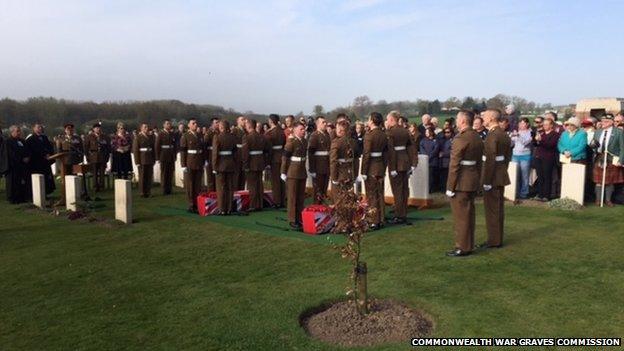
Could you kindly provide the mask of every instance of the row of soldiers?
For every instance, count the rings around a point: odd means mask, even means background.
[[[396,224],[407,223],[408,178],[417,165],[418,159],[416,146],[407,129],[398,125],[401,116],[394,111],[387,115],[385,123],[382,114],[372,113],[367,122],[368,130],[360,147],[350,123],[345,114],[337,117],[335,133],[328,133],[326,117],[318,116],[315,120],[315,131],[306,134],[307,125],[296,121],[286,130],[281,127],[279,116],[271,114],[268,119],[269,129],[263,134],[258,133],[255,120],[239,117],[235,127],[230,128],[228,121],[220,120],[204,134],[200,134],[196,119],[189,120],[187,132],[181,137],[179,148],[190,212],[197,212],[196,198],[200,191],[204,171],[208,172],[208,190],[216,190],[219,214],[226,215],[232,213],[233,191],[237,189],[235,183],[239,178],[238,169],[244,175],[250,195],[250,212],[262,210],[263,183],[262,178],[263,172],[268,172],[275,208],[287,206],[290,227],[301,229],[301,213],[304,205],[306,182],[308,175],[312,178],[314,203],[322,203],[335,196],[340,184],[353,186],[357,181],[365,185],[369,205],[377,210],[370,220],[373,230],[384,225],[384,180],[387,168],[390,173],[390,180],[395,199],[394,217],[389,222]],[[328,189],[331,181],[333,194],[328,195]]]

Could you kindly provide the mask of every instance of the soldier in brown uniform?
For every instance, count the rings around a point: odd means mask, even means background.
[[[202,138],[198,130],[197,122],[195,118],[190,118],[188,124],[188,131],[181,136],[180,141],[180,160],[181,166],[184,176],[184,186],[187,194],[187,198],[189,206],[188,211],[192,213],[197,213],[197,196],[199,195],[201,188],[205,162],[205,151],[206,147]]]
[[[487,241],[478,246],[485,248],[496,248],[501,247],[503,243],[504,223],[504,187],[510,184],[508,172],[508,167],[512,154],[511,139],[503,129],[499,127],[499,123],[501,116],[501,112],[494,109],[488,109],[482,113],[484,125],[489,130],[484,142],[483,170],[482,181],[484,192],[484,203],[486,224],[488,236]]]
[[[170,120],[165,120],[163,124],[163,130],[157,135],[155,146],[156,156],[157,162],[160,162],[161,176],[161,184],[164,196],[172,193],[172,187],[175,168],[175,164],[177,152],[177,144],[176,135]]]
[[[64,134],[59,136],[56,140],[56,146],[57,152],[67,153],[60,158],[61,164],[60,170],[61,182],[61,197],[59,201],[57,201],[55,205],[60,206],[65,205],[65,176],[74,174],[73,170],[73,166],[83,163],[84,151],[82,139],[74,133],[74,126],[72,123],[64,124]]]
[[[86,136],[84,144],[85,149],[85,153],[93,175],[94,187],[95,192],[101,191],[104,187],[104,174],[111,151],[111,143],[110,138],[101,131],[101,124],[97,123],[93,125],[92,132]]]
[[[242,151],[243,167],[246,173],[247,188],[250,196],[250,212],[262,210],[263,205],[263,195],[264,191],[262,175],[270,156],[270,148],[267,140],[256,131],[257,121],[247,119],[246,124],[247,133],[243,138],[243,146]]]
[[[234,172],[234,179],[233,190],[243,190],[245,186],[245,173],[243,169],[243,162],[241,149],[243,144],[243,138],[246,133],[245,124],[247,119],[243,116],[239,116],[236,120],[236,125],[232,129],[232,133],[236,139],[236,145],[238,149],[237,156],[235,160],[235,164],[236,168]]]
[[[383,121],[383,116],[377,112],[373,112],[370,116],[368,122],[369,131],[365,133],[363,143],[363,151],[361,171],[361,178],[364,183],[366,191],[366,196],[369,207],[375,210],[372,216],[368,220],[370,224],[370,229],[375,230],[383,226],[385,212],[384,189],[384,181],[386,170],[388,153],[387,136],[381,129]]]
[[[396,111],[391,111],[386,118],[386,124],[388,128],[386,132],[388,139],[388,170],[390,173],[390,182],[394,200],[394,218],[388,222],[394,224],[407,224],[407,207],[409,195],[409,177],[414,171],[418,163],[418,157],[416,149],[408,130],[398,125],[400,114]]]
[[[309,173],[312,178],[314,195],[313,202],[320,205],[327,196],[327,191],[329,179],[329,152],[331,144],[331,140],[329,135],[326,130],[327,128],[327,122],[324,116],[318,116],[316,119],[316,130],[311,135],[308,142],[308,151]]]
[[[354,150],[353,143],[350,137],[347,133],[349,128],[348,122],[343,120],[337,123],[336,130],[336,138],[332,140],[330,152],[330,176],[333,187],[332,192],[333,198],[335,203],[337,199],[339,189],[337,186],[340,184],[347,184],[351,185],[354,183],[355,179],[353,171],[353,164]]]
[[[216,182],[215,175],[212,169],[212,144],[214,137],[218,134],[218,130],[219,118],[211,118],[211,125],[204,136],[204,141],[206,145],[208,151],[206,155],[205,169],[206,173],[207,183],[207,191],[212,192],[216,191]]]
[[[281,167],[281,179],[286,182],[289,223],[291,227],[300,230],[302,225],[301,214],[304,207],[306,179],[307,179],[306,164],[307,143],[304,138],[305,134],[305,126],[297,122],[293,126],[293,133],[289,138],[284,149]]]
[[[273,200],[275,204],[274,208],[280,208],[284,207],[285,201],[285,183],[280,179],[284,145],[286,144],[286,137],[280,125],[279,116],[275,114],[270,114],[268,121],[270,128],[265,134],[271,148],[270,170],[271,172],[271,187]]]
[[[216,187],[219,210],[219,215],[228,215],[232,212],[233,199],[236,165],[237,159],[239,159],[237,141],[236,137],[231,131],[229,122],[222,119],[219,123],[219,134],[214,137],[212,147],[213,172],[216,176]]]
[[[462,110],[457,114],[457,127],[459,131],[452,143],[446,194],[449,198],[455,224],[455,249],[447,253],[448,256],[463,256],[471,254],[474,244],[475,218],[474,198],[479,188],[483,153],[483,143],[478,133],[471,128],[472,124],[473,112]]]
[[[156,159],[154,145],[155,147],[155,139],[153,135],[149,133],[149,128],[147,124],[143,123],[140,127],[140,131],[133,141],[132,150],[134,157],[134,163],[138,166],[139,176],[139,186],[142,196],[146,198],[150,197],[152,181],[153,181],[153,166]]]

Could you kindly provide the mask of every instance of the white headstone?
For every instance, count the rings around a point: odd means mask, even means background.
[[[184,187],[184,175],[181,168],[181,153],[178,153],[175,163],[174,178],[174,182],[175,186],[182,188]]]
[[[32,196],[34,205],[40,208],[46,208],[45,199],[46,195],[45,186],[45,179],[44,175],[40,174],[31,174],[32,184]]]
[[[516,200],[517,192],[517,187],[518,179],[517,181],[518,173],[518,166],[517,162],[511,161],[508,166],[508,173],[510,180],[510,184],[504,187],[504,196],[507,200],[514,201]]]
[[[128,224],[132,223],[132,188],[130,180],[119,179],[115,179],[115,219],[116,219],[125,223]]]
[[[428,155],[418,154],[418,164],[414,173],[409,177],[409,196],[408,203],[411,205],[421,207],[429,206],[432,201],[430,194],[429,183],[429,164]]]
[[[560,198],[568,198],[573,200],[582,205],[584,201],[585,181],[585,172],[586,166],[582,164],[571,163],[569,164],[562,164],[562,177]]]
[[[158,162],[154,164],[153,171],[153,182],[156,183],[160,183],[161,181],[161,166],[160,162]]]
[[[133,180],[134,182],[138,182],[139,180],[139,176],[138,167],[135,163],[135,158],[133,153],[131,153],[131,161],[133,169]]]
[[[66,210],[77,211],[77,203],[80,199],[81,194],[82,190],[82,176],[69,175],[65,177],[66,204]]]

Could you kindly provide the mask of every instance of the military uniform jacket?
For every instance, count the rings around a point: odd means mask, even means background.
[[[177,151],[177,141],[174,132],[169,132],[163,129],[158,135],[155,143],[156,157],[160,162],[165,163],[174,163],[176,159]]]
[[[288,138],[288,140],[284,148],[284,151],[282,156],[281,173],[286,174],[288,178],[299,179],[307,179],[306,165],[307,143],[305,139],[300,139],[293,136]]]
[[[454,191],[473,192],[478,190],[480,186],[480,179],[482,163],[483,147],[483,142],[477,132],[470,128],[468,128],[456,135],[452,143],[451,150],[451,155],[449,165],[449,172],[447,182],[447,190]]]
[[[233,130],[232,134],[235,136],[236,140],[236,145],[238,149],[238,151],[236,155],[236,158],[237,166],[241,166],[243,161],[243,152],[242,154],[243,140],[244,137],[247,133],[243,130],[237,126],[233,128]]]
[[[135,164],[140,165],[153,165],[156,159],[155,154],[155,139],[153,135],[147,135],[140,133],[136,137],[133,142],[132,151],[134,156],[134,160]]]
[[[384,177],[386,170],[388,154],[388,140],[386,134],[377,127],[364,135],[362,163],[361,168],[361,174],[368,176]]]
[[[333,182],[350,182],[354,180],[353,169],[354,146],[353,141],[350,136],[342,136],[334,139],[331,144],[330,157],[330,177]]]
[[[311,173],[315,173],[323,175],[329,173],[329,153],[331,145],[331,140],[328,133],[316,131],[311,134],[308,143],[308,154],[309,170]]]
[[[286,138],[283,130],[279,127],[273,127],[265,133],[267,139],[271,148],[271,154],[270,158],[273,165],[279,164],[282,162],[283,154],[283,150],[286,143]]]
[[[244,136],[242,140],[243,144],[242,152],[243,168],[250,171],[263,171],[270,157],[270,151],[269,142],[261,135],[256,132],[252,132]]]
[[[484,143],[483,167],[482,184],[496,186],[505,186],[510,184],[508,172],[508,165],[511,159],[512,153],[511,140],[507,134],[500,128],[496,126],[488,133]]]
[[[224,133],[220,133],[213,137],[212,152],[213,170],[219,172],[235,172],[237,168],[236,161],[238,157],[237,152],[238,154],[237,140],[236,136],[230,132],[226,132]]]
[[[607,147],[608,157],[608,163],[612,162],[612,157],[614,156],[619,157],[620,163],[624,163],[624,132],[616,127],[612,127],[611,135],[609,138]],[[607,131],[604,129],[598,129],[595,133],[593,138],[594,142],[598,147],[597,152],[601,153],[605,147],[599,144],[603,141],[604,135],[602,134]]]
[[[192,170],[202,170],[205,164],[206,148],[203,139],[199,134],[188,131],[180,138],[180,157],[181,167],[186,167]]]
[[[84,147],[87,158],[88,163],[104,163],[108,162],[109,157],[111,150],[111,143],[110,139],[107,135],[103,134],[97,135],[94,133],[89,133],[85,138],[85,143]]]
[[[81,138],[77,135],[73,135],[69,136],[67,134],[63,134],[58,137],[56,142],[57,152],[69,152],[69,154],[62,157],[62,163],[65,165],[75,165],[83,163],[84,153],[83,143]]]
[[[396,126],[389,128],[386,132],[388,139],[388,152],[389,156],[388,169],[390,171],[396,171],[398,172],[410,170],[412,166],[417,166],[418,162],[418,157],[413,140],[410,135],[408,130],[402,127]]]

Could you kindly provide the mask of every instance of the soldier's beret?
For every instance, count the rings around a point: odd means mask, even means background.
[[[66,123],[64,126],[64,128],[72,127],[73,129],[74,125],[73,123]]]

